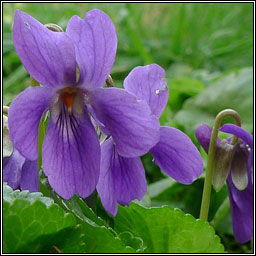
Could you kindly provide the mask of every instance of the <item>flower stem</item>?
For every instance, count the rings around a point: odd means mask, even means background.
[[[210,203],[211,192],[212,184],[213,170],[214,162],[216,151],[216,144],[218,136],[218,130],[224,117],[229,116],[233,117],[235,120],[237,126],[241,126],[241,122],[239,114],[235,111],[231,109],[227,109],[222,111],[216,116],[214,124],[212,131],[208,153],[208,158],[207,162],[206,173],[203,192],[201,207],[200,215],[200,219],[207,221],[208,219],[208,215]],[[234,145],[237,141],[237,137],[235,135],[232,140],[232,144]]]

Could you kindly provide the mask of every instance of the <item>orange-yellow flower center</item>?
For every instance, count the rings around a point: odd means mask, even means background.
[[[72,111],[73,103],[74,103],[74,99],[77,94],[77,90],[73,88],[67,88],[63,90],[61,94],[61,98],[63,102],[66,106],[68,110],[69,115]]]

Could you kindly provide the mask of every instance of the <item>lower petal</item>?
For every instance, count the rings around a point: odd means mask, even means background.
[[[100,173],[99,180],[97,186],[97,191],[101,199],[102,204],[106,211],[108,211],[114,217],[117,213],[117,203],[116,194],[114,190],[114,187],[112,173],[112,160],[114,151],[114,147],[112,137],[101,144],[101,158]]]
[[[18,96],[12,103],[9,110],[8,117],[10,136],[15,148],[23,155],[30,160],[36,160],[38,157],[37,145],[38,139],[38,128],[40,120],[44,112],[47,108],[52,98],[52,90],[44,87],[36,86],[38,87],[29,87]]]
[[[38,173],[37,160],[34,161],[26,160],[22,168],[22,172],[21,176],[20,187],[21,190],[28,190],[31,192],[38,192],[39,190],[39,180]]]
[[[145,194],[147,190],[147,185],[144,168],[139,157],[131,158],[127,158],[123,157],[118,154],[112,139],[111,137],[102,144],[101,170],[99,182],[97,188],[99,194],[101,198],[102,203],[105,209],[114,216],[116,215],[117,211],[117,202],[123,205],[129,205],[131,201],[136,199],[141,200]]]
[[[203,170],[203,162],[200,153],[187,135],[177,129],[169,127],[160,127],[160,140],[155,147],[153,147],[150,151],[154,158],[154,162],[165,172],[170,176],[179,182],[183,184],[190,184],[202,174]]]
[[[51,116],[43,146],[43,152],[42,156],[43,160],[43,169],[48,178],[50,184],[57,193],[65,199],[69,199],[76,193],[83,198],[88,197],[94,190],[98,181],[100,165],[100,146],[97,134],[89,118],[86,107],[85,107],[82,115],[68,114],[66,109],[63,105],[59,116],[56,121],[54,115]]]
[[[3,181],[8,183],[8,185],[14,189],[15,189],[19,188],[21,176],[22,167],[25,161],[25,158],[15,149],[14,148],[12,155],[9,157],[3,158]]]
[[[253,204],[253,184],[250,176],[248,176],[248,185],[246,189],[242,190],[242,191],[237,189],[233,182],[231,172],[230,173],[227,179],[227,183],[229,191],[232,193],[232,197],[237,207],[240,208],[241,211],[245,213],[249,211],[249,210]]]
[[[231,210],[232,218],[232,222],[234,235],[237,241],[241,243],[245,243],[249,241],[253,236],[253,186],[252,182],[248,182],[248,186],[244,191],[240,191],[236,188],[232,182],[231,174],[228,176],[227,182],[229,194]]]

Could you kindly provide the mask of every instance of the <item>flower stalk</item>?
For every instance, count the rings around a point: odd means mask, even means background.
[[[208,220],[208,216],[210,203],[211,192],[213,173],[215,154],[216,156],[216,146],[218,135],[218,130],[224,117],[230,116],[233,117],[237,126],[241,126],[241,122],[239,114],[235,111],[231,109],[227,109],[222,111],[216,116],[212,132],[209,149],[208,156],[204,186],[202,200],[200,214],[200,219],[206,221]],[[237,141],[237,137],[235,136],[234,135],[231,144],[234,145]]]

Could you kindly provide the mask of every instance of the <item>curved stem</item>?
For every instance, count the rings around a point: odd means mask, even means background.
[[[241,126],[241,122],[239,114],[235,111],[231,109],[228,109],[221,111],[216,117],[212,131],[209,148],[208,152],[208,156],[204,186],[202,199],[200,215],[200,219],[207,221],[208,219],[208,215],[210,202],[211,192],[212,183],[213,171],[214,162],[216,150],[216,144],[218,136],[218,130],[224,117],[229,116],[233,117],[237,126]],[[232,140],[232,144],[234,145],[237,141],[237,137],[235,135]]]

